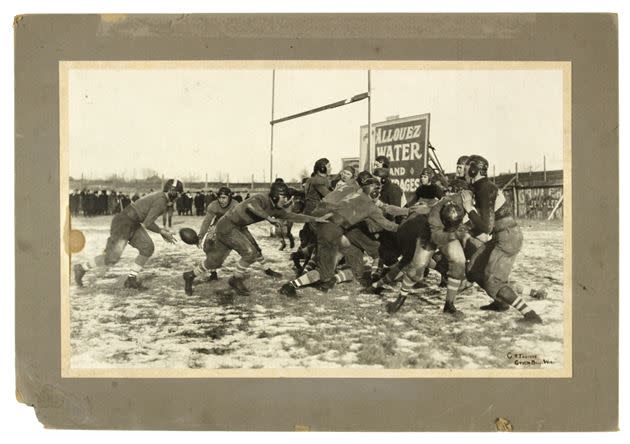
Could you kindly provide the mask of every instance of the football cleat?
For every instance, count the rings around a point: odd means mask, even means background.
[[[489,311],[503,312],[508,310],[510,306],[500,301],[495,300],[491,303],[480,307],[480,310]]]
[[[386,305],[386,309],[388,314],[393,314],[399,311],[400,309],[403,305],[406,300],[406,296],[399,295],[396,300],[392,302],[388,302]]]
[[[459,310],[451,303],[446,302],[443,309],[443,312],[447,314],[451,315],[457,319],[460,319],[464,317],[464,313]]]
[[[280,288],[278,292],[281,294],[291,298],[297,298],[297,294],[295,286],[293,285],[289,282],[287,282]]]
[[[301,270],[301,264],[300,260],[302,259],[302,255],[301,254],[297,252],[294,252],[290,254],[290,257],[293,262],[295,268],[299,270]]]
[[[75,281],[76,283],[79,287],[83,287],[83,277],[86,273],[86,271],[84,267],[80,264],[75,264],[73,268],[74,272]]]
[[[194,272],[193,271],[183,272],[183,277],[185,285],[185,293],[190,296],[193,294],[193,283],[195,276]]]
[[[218,276],[216,271],[213,271],[209,274],[208,274],[205,280],[206,282],[210,282],[216,280],[218,280]]]
[[[530,311],[524,315],[523,318],[517,320],[517,322],[523,323],[538,324],[542,324],[543,322],[542,318],[535,312],[534,311]]]
[[[128,288],[138,290],[145,290],[149,287],[144,286],[141,282],[139,282],[136,276],[128,276],[124,283],[124,288]]]
[[[243,295],[246,296],[250,294],[249,290],[247,288],[244,283],[242,278],[238,278],[234,276],[232,276],[228,281],[229,286],[235,290],[239,295]]]
[[[542,288],[540,289],[531,289],[530,293],[530,297],[534,299],[543,300],[541,299],[546,299],[548,294],[546,289]]]
[[[327,281],[324,281],[317,284],[316,287],[320,292],[326,293],[334,287],[336,283],[336,282],[334,278]]]
[[[277,279],[282,278],[282,274],[271,269],[272,268],[267,268],[264,272],[265,274],[269,276]]]
[[[369,288],[366,288],[366,289],[369,294],[380,295],[378,296],[382,295],[382,294],[385,289],[385,287],[384,286],[376,285],[372,284]]]

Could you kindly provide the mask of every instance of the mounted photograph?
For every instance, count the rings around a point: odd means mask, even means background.
[[[177,377],[550,378],[572,377],[571,198],[571,62],[235,61],[60,61],[59,66],[61,206],[62,245],[69,239],[69,248],[61,250],[61,371],[63,377],[173,378]]]

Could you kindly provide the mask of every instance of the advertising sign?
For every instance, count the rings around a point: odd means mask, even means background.
[[[429,134],[430,114],[425,114],[404,118],[398,118],[372,124],[372,152],[368,154],[368,138],[367,125],[361,127],[360,164],[372,171],[374,159],[379,156],[387,156],[390,162],[390,179],[399,185],[409,198],[420,184],[420,172],[427,164]]]

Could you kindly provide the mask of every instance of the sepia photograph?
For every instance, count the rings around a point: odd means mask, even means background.
[[[61,252],[61,330],[62,376],[72,377],[571,377],[571,62],[220,61],[61,61],[59,65],[61,208],[62,236],[69,236],[70,248]]]

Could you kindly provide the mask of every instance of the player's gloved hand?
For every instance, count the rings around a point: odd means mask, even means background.
[[[487,233],[480,233],[477,237],[477,239],[484,243],[488,242],[491,238]]]
[[[164,240],[169,243],[174,244],[177,242],[177,239],[173,233],[166,229],[162,228],[160,231],[160,233]]]

